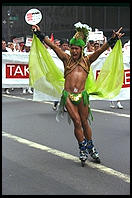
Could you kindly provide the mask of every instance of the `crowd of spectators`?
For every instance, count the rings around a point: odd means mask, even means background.
[[[4,40],[2,40],[2,52],[29,52],[30,50],[30,46],[28,46],[22,42],[20,43],[7,42]]]
[[[17,53],[19,52],[20,54],[21,52],[24,53],[22,52],[29,53],[30,51],[30,46],[28,46],[23,42],[19,43],[7,42],[3,39],[2,42],[2,52]],[[31,94],[33,94],[32,88],[30,87],[26,87],[28,88],[22,88],[23,90],[23,94],[26,94],[27,92]],[[6,94],[10,94],[10,92],[14,90],[14,88],[10,88],[9,90],[9,88],[5,88],[4,91]]]

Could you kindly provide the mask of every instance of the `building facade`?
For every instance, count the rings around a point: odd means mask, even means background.
[[[28,10],[32,8],[36,8],[40,10],[43,16],[42,21],[38,24],[40,27],[42,32],[46,32],[49,37],[53,33],[55,38],[59,39],[64,38],[70,39],[75,33],[74,28],[74,24],[80,21],[81,22],[86,24],[90,26],[94,32],[95,27],[96,28],[104,32],[105,37],[110,37],[113,29],[116,30],[122,26],[125,33],[124,40],[122,41],[127,42],[130,38],[130,9],[129,5],[123,4],[125,5],[116,5],[112,4],[108,5],[94,5],[90,6],[89,4],[81,5],[51,5],[28,5],[21,4],[23,5],[15,4],[10,5],[2,4],[2,36],[6,41],[10,41],[16,37],[21,37],[32,36],[31,28],[32,27],[25,22],[25,15]]]

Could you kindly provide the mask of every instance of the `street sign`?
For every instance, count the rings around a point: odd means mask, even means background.
[[[10,16],[9,19],[10,20],[14,21],[18,20],[18,16]]]

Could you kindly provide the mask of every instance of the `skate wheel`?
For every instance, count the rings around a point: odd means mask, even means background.
[[[83,166],[84,168],[85,162],[86,161],[81,161],[82,168]]]
[[[97,158],[96,157],[95,162],[100,164],[101,162],[99,158]]]

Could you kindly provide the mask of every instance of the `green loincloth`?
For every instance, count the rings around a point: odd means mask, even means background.
[[[65,90],[64,91],[63,89],[62,94],[58,110],[56,117],[56,120],[59,121],[60,116],[63,116],[64,114],[64,107],[66,104],[67,98],[69,97],[71,101],[74,105],[78,105],[81,101],[82,98],[83,100],[83,102],[85,106],[88,106],[89,114],[91,117],[92,122],[93,120],[93,116],[90,108],[89,95],[86,90],[85,90],[80,93],[70,93]],[[91,124],[89,117],[88,115],[88,119]],[[68,117],[68,121],[70,121],[69,119]]]

